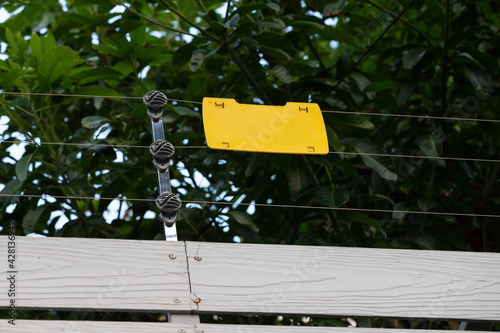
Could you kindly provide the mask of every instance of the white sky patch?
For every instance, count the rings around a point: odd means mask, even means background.
[[[241,243],[241,238],[238,236],[234,236],[233,238],[233,242],[237,243]]]
[[[339,42],[334,40],[332,40],[331,42],[330,40],[329,46],[333,49],[337,49],[339,46]]]
[[[118,20],[122,18],[122,15],[119,15],[115,16],[108,20],[108,24],[112,24]]]
[[[0,11],[0,23],[3,23],[9,19],[12,15],[16,15],[23,11],[25,7],[26,6],[22,6],[20,7],[11,13],[8,12],[5,8],[1,8]]]
[[[15,209],[17,206],[17,204],[9,204],[11,205],[7,206],[5,211],[7,212],[5,213],[11,214],[12,214],[12,213]]]
[[[321,13],[317,11],[308,10],[305,14],[307,15],[316,17],[322,19],[323,17]]]
[[[156,213],[152,211],[148,210],[150,211],[148,211],[144,214],[144,218],[147,219],[155,219],[156,217]]]
[[[255,205],[254,207],[255,201],[253,200],[248,207],[246,211],[249,215],[253,215],[255,212]]]
[[[97,34],[98,33],[93,32],[92,35],[92,41],[91,41],[93,45],[98,45],[99,43],[99,38]]]
[[[228,3],[226,2],[224,2],[222,6],[216,9],[215,8],[215,12],[221,16],[221,17],[225,17],[227,10]]]
[[[128,208],[129,207],[125,201],[123,201],[122,206],[120,212],[118,212],[118,210],[120,206],[120,200],[116,199],[114,199],[108,206],[106,211],[102,214],[107,223],[110,224],[114,219],[121,218],[123,217],[125,213]]]
[[[114,7],[110,12],[111,13],[121,13],[125,12],[126,8],[127,7],[120,5],[118,5]]]
[[[10,156],[16,160],[18,160],[23,156],[25,152],[25,148],[27,145],[26,143],[22,143],[17,145],[13,145],[6,149],[7,152],[9,152]]]
[[[10,119],[6,116],[2,116],[4,115],[0,116],[0,135],[4,133],[7,129],[8,128],[7,124],[9,123]]]
[[[138,78],[140,79],[144,79],[146,78],[148,73],[151,68],[149,65],[145,67],[141,72],[141,73],[138,74]]]
[[[59,220],[57,222],[54,227],[57,230],[61,229],[69,220],[64,214],[62,211],[56,211],[52,212],[49,219],[51,221],[56,218],[60,216]]]
[[[109,134],[111,131],[111,127],[107,124],[103,125],[94,133],[93,139],[96,140],[102,140],[106,138]]]
[[[124,154],[122,152],[115,149],[115,150],[117,157],[113,162],[116,163],[120,163],[124,162]]]
[[[125,37],[129,43],[131,41],[131,37],[130,33],[126,33],[125,36]]]
[[[193,176],[194,176],[194,180],[198,186],[198,187],[203,188],[208,188],[210,185],[210,183],[207,178],[202,175],[199,171],[194,171]]]
[[[31,233],[26,235],[28,237],[48,237],[46,236],[35,233]]]
[[[67,12],[68,10],[67,4],[66,0],[59,0],[59,4],[60,3],[62,8],[64,12]]]
[[[0,23],[4,23],[11,15],[9,14],[5,8],[1,8],[0,11]]]
[[[154,30],[155,31],[151,31],[148,33],[152,36],[159,38],[163,38],[165,36],[165,32],[158,31]]]
[[[324,21],[325,25],[333,26],[334,27],[336,26],[338,22],[338,18],[336,17],[334,18],[329,18]]]

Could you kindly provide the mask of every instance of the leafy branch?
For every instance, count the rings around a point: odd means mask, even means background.
[[[432,47],[433,47],[433,45],[431,41],[419,30],[414,25],[402,18],[398,19],[403,23],[407,25],[418,34]],[[370,4],[386,13],[387,14],[394,18],[397,16],[393,13],[387,9],[371,0],[367,0]]]
[[[198,26],[197,24],[190,20],[174,8],[165,0],[159,0],[159,2],[163,4],[165,6],[172,12],[178,16],[179,18],[183,20],[190,25],[198,30],[212,40],[218,42],[219,38]]]

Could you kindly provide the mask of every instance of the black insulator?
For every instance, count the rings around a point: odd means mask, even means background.
[[[173,145],[169,142],[165,140],[156,140],[150,147],[150,152],[153,156],[154,161],[154,165],[162,172],[168,171],[169,164],[171,157],[175,154],[175,149]]]
[[[143,100],[147,107],[148,113],[152,120],[156,122],[161,120],[162,115],[164,106],[166,105],[168,100],[166,95],[159,91],[155,90],[149,92],[144,95]]]
[[[180,198],[174,194],[172,193],[163,193],[163,194],[159,196],[156,200],[156,204],[162,214],[164,214],[168,217],[170,217],[175,216],[178,211],[181,207],[182,203]]]

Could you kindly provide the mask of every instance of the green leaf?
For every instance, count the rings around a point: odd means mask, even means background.
[[[365,118],[360,116],[341,114],[337,114],[339,115],[335,115],[335,121],[338,122],[343,123],[350,126],[360,128],[367,129],[369,130],[374,129],[375,125]]]
[[[328,126],[326,126],[326,128],[328,139],[329,144],[334,150],[338,152],[342,152],[345,151],[345,147],[340,140],[337,135],[335,131]]]
[[[401,106],[406,104],[410,98],[412,94],[415,87],[416,87],[416,83],[412,82],[408,82],[410,83],[405,83],[401,90],[397,100],[398,105]]]
[[[264,54],[269,56],[279,61],[280,62],[286,62],[292,59],[290,55],[281,49],[277,48],[273,48],[268,46],[262,46],[262,51]]]
[[[339,207],[343,205],[349,201],[350,199],[349,191],[345,185],[340,185],[335,187],[334,192],[334,203],[335,207]]]
[[[286,25],[282,20],[274,17],[272,21],[263,21],[265,20],[259,21],[257,23],[258,25],[264,28],[269,28],[276,29],[281,31],[285,29],[286,29]]]
[[[328,16],[333,14],[337,14],[347,5],[347,1],[341,0],[343,1],[338,1],[333,3],[327,4],[324,8],[323,13],[323,17]]]
[[[377,231],[381,233],[384,237],[388,237],[386,233],[382,228],[380,224],[377,220],[371,218],[364,214],[362,214],[358,212],[350,212],[348,213],[349,219],[350,221],[363,223],[373,228]]]
[[[32,156],[32,154],[30,154],[23,156],[16,164],[15,170],[17,176],[20,181],[24,181],[27,179],[28,169]]]
[[[267,3],[266,5],[270,8],[277,12],[280,10],[280,6],[278,4],[274,3]]]
[[[365,165],[372,169],[379,175],[383,178],[389,180],[394,181],[398,179],[398,175],[394,172],[394,166],[392,162],[389,158],[384,156],[362,155],[362,159]],[[386,154],[382,149],[375,145],[370,142],[366,141],[356,138],[347,138],[342,141],[351,146],[358,152],[362,154]]]
[[[406,53],[403,58],[403,67],[406,69],[410,69],[414,67],[422,58],[425,54],[427,50],[425,47],[417,47],[412,49],[407,52]]]
[[[240,17],[238,13],[234,14],[224,25],[226,28],[235,27],[239,21],[240,19]]]
[[[239,211],[231,211],[227,214],[234,218],[237,222],[241,224],[249,227],[255,231],[257,231],[257,226],[251,216],[245,212]]]
[[[195,111],[187,107],[183,106],[174,106],[174,111],[178,114],[182,116],[189,116],[200,117],[200,112]]]
[[[24,217],[23,220],[22,224],[24,233],[27,234],[32,233],[36,224],[47,207],[46,205],[45,205],[37,207],[35,210],[29,210]]]
[[[41,79],[43,84],[49,86],[53,83],[70,69],[85,61],[83,59],[79,59],[76,53],[67,46],[57,46],[46,53],[42,56],[38,70]]]
[[[23,182],[17,179],[13,179],[7,183],[0,193],[5,194],[16,194],[19,190],[23,184]]]
[[[483,89],[489,89],[491,85],[490,84],[488,73],[484,70],[480,68],[470,68],[466,67],[467,76],[472,83],[475,89],[479,91]]]
[[[196,47],[190,44],[188,44],[178,48],[173,55],[172,61],[172,65],[175,67],[179,67],[189,62],[193,54],[193,51],[196,50]]]
[[[439,157],[442,150],[442,145],[443,139],[439,137],[436,137],[436,135],[430,134],[431,135],[419,136],[416,140],[419,146],[421,151],[423,152],[425,156],[434,157]]]
[[[286,84],[290,84],[292,81],[288,72],[285,67],[281,66],[282,65],[278,65],[276,66],[270,70],[271,73],[284,83]]]
[[[365,88],[369,86],[370,86],[371,83],[366,77],[359,73],[355,72],[353,73],[351,73],[349,77],[354,80],[358,87],[360,91],[364,91]]]
[[[30,46],[33,57],[34,55],[36,58],[40,58],[44,52],[43,51],[43,46],[41,38],[36,34],[34,32],[31,36],[30,42]]]
[[[99,127],[104,123],[105,123],[109,121],[109,119],[101,116],[90,116],[83,118],[81,122],[83,127],[91,129],[94,129]]]
[[[321,203],[329,207],[335,207],[334,191],[334,187],[332,186],[322,185],[318,185],[316,188],[315,192],[316,196]]]
[[[301,172],[299,168],[297,166],[290,168],[287,172],[288,184],[291,192],[294,193],[299,193],[303,189],[309,185],[309,180],[308,176],[304,173]]]
[[[392,80],[385,80],[387,81],[374,82],[363,91],[366,92],[376,92],[391,89],[400,87],[401,85],[400,83]]]
[[[196,72],[203,63],[205,56],[206,49],[198,49],[193,52],[189,65],[192,72]]]
[[[433,200],[429,198],[424,198],[426,199],[418,199],[417,203],[420,210],[426,212],[430,210],[431,208],[435,206],[436,202]]]
[[[10,57],[11,62],[13,60],[22,66],[25,64],[27,57],[26,53],[29,47],[28,43],[18,31],[14,32],[9,29],[5,29],[5,36],[7,39]]]

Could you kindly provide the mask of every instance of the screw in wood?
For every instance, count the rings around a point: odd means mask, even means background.
[[[175,299],[174,297],[174,302],[176,303],[180,303],[181,302],[180,298],[176,297]]]
[[[169,258],[173,260],[176,259],[176,255],[172,253],[170,253],[169,256]]]
[[[195,255],[194,258],[196,261],[201,261],[202,259],[202,257],[198,255]]]

